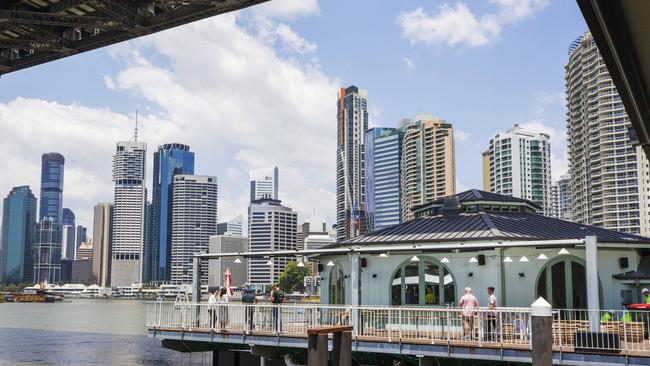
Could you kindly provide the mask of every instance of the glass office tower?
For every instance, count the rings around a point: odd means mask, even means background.
[[[64,168],[65,160],[62,154],[54,153],[46,153],[42,155],[41,180],[40,202],[39,215],[39,220],[45,217],[51,217],[55,223],[62,224],[62,203],[64,176]]]
[[[0,241],[0,283],[15,283],[30,282],[32,278],[32,245],[36,220],[36,199],[28,186],[21,186],[13,188],[3,201],[2,222]]]

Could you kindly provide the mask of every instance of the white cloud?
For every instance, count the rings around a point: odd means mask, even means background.
[[[530,17],[536,12],[548,6],[549,0],[490,0],[490,3],[496,5],[496,12],[489,12],[479,16],[473,13],[471,9],[462,2],[455,3],[452,7],[445,3],[439,7],[435,13],[427,13],[421,6],[410,12],[403,12],[398,15],[397,21],[401,28],[403,37],[407,39],[413,44],[419,43],[436,44],[445,44],[449,46],[463,45],[469,47],[483,46],[498,39],[504,25],[513,24]]]
[[[283,23],[277,23],[269,19],[261,17],[258,17],[255,21],[256,38],[263,40],[270,45],[274,45],[275,42],[279,42],[283,48],[289,51],[304,55],[314,53],[318,48],[316,44],[305,39],[299,35],[289,26]]]
[[[408,71],[410,73],[413,69],[415,65],[414,61],[412,58],[408,57],[402,57],[402,60],[407,69],[407,73]]]
[[[494,14],[487,14],[478,19],[467,6],[461,3],[457,3],[452,7],[446,4],[440,6],[437,13],[432,15],[427,13],[420,7],[410,12],[402,12],[398,17],[398,24],[402,27],[403,36],[413,44],[420,42],[427,43],[444,43],[450,46],[464,44],[471,47],[484,45],[499,36],[501,28]]]
[[[490,3],[496,4],[499,9],[499,17],[500,21],[505,22],[515,23],[519,21],[533,16],[535,12],[543,9],[549,5],[550,0],[490,0]]]
[[[564,92],[551,92],[539,91],[534,93],[534,101],[535,107],[534,111],[535,115],[539,117],[546,113],[547,109],[554,104],[561,105],[559,106],[563,107],[565,102],[565,96]]]
[[[318,14],[320,10],[318,0],[273,0],[266,3],[256,5],[253,9],[254,12],[262,16],[278,18],[292,18],[311,15]]]
[[[105,78],[105,85],[116,93],[126,93],[147,100],[156,110],[140,116],[140,140],[148,143],[150,167],[153,152],[161,143],[172,142],[187,143],[196,154],[196,173],[216,175],[219,180],[219,219],[224,220],[246,211],[249,187],[248,170],[275,164],[280,168],[280,197],[285,204],[302,213],[320,212],[323,216],[334,217],[335,145],[336,130],[332,127],[338,82],[326,76],[312,60],[306,61],[285,58],[234,14],[226,14],[145,38],[111,47],[110,52],[123,66],[120,72]],[[99,108],[91,108],[76,104],[67,105],[39,100],[18,98],[6,104],[0,103],[0,134],[12,137],[0,146],[0,153],[11,158],[3,160],[0,167],[0,192],[8,192],[13,185],[30,184],[33,190],[38,190],[40,154],[47,151],[60,151],[67,159],[63,205],[72,208],[86,225],[91,225],[93,204],[112,200],[111,163],[115,141],[129,139],[132,133],[132,117]],[[199,51],[202,57],[186,57]]]
[[[463,130],[458,129],[454,129],[454,135],[459,141],[464,142],[470,139],[470,133]]]

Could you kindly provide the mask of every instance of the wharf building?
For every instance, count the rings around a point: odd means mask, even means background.
[[[174,175],[172,200],[171,261],[171,281],[175,284],[192,284],[193,264],[192,258],[195,254],[204,253],[208,251],[210,237],[216,234],[218,197],[218,189],[217,178],[212,176],[186,175]],[[202,283],[207,285],[208,277],[208,263],[204,263]]]
[[[279,189],[279,172],[278,168],[274,166],[274,167],[252,170],[250,173],[250,201],[266,198],[275,199],[275,200],[279,199],[278,191]]]
[[[156,281],[169,281],[171,277],[171,261],[172,199],[174,176],[179,175],[194,175],[195,155],[187,144],[171,143],[159,146],[158,150],[154,153],[152,211],[150,216],[151,222],[151,236],[147,253],[147,266],[146,270],[148,279]]]
[[[455,154],[453,128],[450,123],[433,116],[422,114],[416,116],[412,119],[406,119],[401,122],[402,137],[401,160],[400,164],[401,170],[401,221],[407,221],[414,218],[413,208],[442,197],[454,194],[456,189],[455,174]]]
[[[13,188],[3,200],[2,221],[0,232],[0,283],[16,283],[31,282],[33,278],[33,268],[32,247],[35,233],[37,210],[37,201],[29,186],[19,186]]]
[[[94,206],[93,232],[92,273],[92,282],[102,287],[110,287],[111,283],[110,279],[111,269],[113,224],[113,205],[109,203],[99,203]]]
[[[113,163],[114,198],[112,231],[111,266],[110,280],[112,286],[128,286],[135,282],[141,282],[143,270],[143,254],[146,198],[147,193],[145,188],[146,146],[144,142],[133,141],[117,142]]]
[[[48,217],[52,218],[55,224],[62,224],[63,209],[62,205],[63,197],[64,173],[65,158],[59,153],[53,152],[51,153],[46,153],[42,155],[41,177],[41,185],[39,211],[39,220]]]
[[[568,62],[565,68],[565,79],[567,114],[568,155],[570,176],[571,208],[572,221],[582,224],[594,225],[621,232],[648,235],[649,226],[648,205],[649,172],[648,161],[640,146],[635,147],[629,133],[632,125],[611,77],[591,34],[587,32],[574,41],[570,48]]]
[[[372,232],[401,222],[401,194],[400,183],[401,171],[400,167],[401,161],[402,133],[400,129],[394,128],[372,128],[367,131],[365,137],[365,214],[366,232]]]
[[[297,213],[290,208],[282,205],[280,200],[261,199],[252,201],[249,208],[249,236],[251,252],[262,252],[288,250],[297,250]],[[250,283],[255,284],[267,285],[277,282],[289,262],[296,259],[285,257],[275,257],[271,258],[249,258],[249,272],[248,276]]]
[[[367,91],[354,86],[339,89],[337,104],[337,130],[336,173],[336,205],[337,239],[343,240],[364,234],[365,230],[365,221],[364,158],[365,151],[364,144],[365,133],[368,128]]]
[[[415,219],[329,246],[345,250],[343,254],[321,254],[318,259],[322,265],[321,302],[329,304],[438,306],[456,306],[466,286],[472,288],[482,307],[488,302],[487,287],[494,286],[499,306],[512,307],[527,307],[540,295],[556,308],[579,309],[588,308],[587,287],[600,289],[599,309],[615,309],[631,303],[644,302],[639,298],[642,287],[649,287],[650,255],[650,238],[552,218],[539,214],[540,206],[529,200],[477,190],[471,190],[430,202],[414,209]],[[596,252],[592,257],[586,256],[589,249]]]
[[[505,132],[499,133],[491,139],[488,152],[489,164],[490,192],[531,200],[540,206],[544,215],[553,216],[552,185],[550,150],[550,136],[543,133],[528,131],[516,124],[513,128]],[[487,176],[486,171],[483,176]]]

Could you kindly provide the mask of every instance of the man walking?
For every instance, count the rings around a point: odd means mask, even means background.
[[[489,341],[497,341],[496,331],[497,333],[496,325],[497,313],[496,309],[497,305],[497,300],[494,294],[494,287],[491,286],[487,288],[488,296],[488,301],[487,324],[487,335],[486,339]]]
[[[271,293],[271,301],[274,306],[273,309],[273,320],[277,330],[279,333],[281,330],[281,322],[279,310],[280,310],[280,306],[283,302],[284,298],[284,293],[280,289],[277,283],[273,285],[273,289]]]
[[[478,302],[476,298],[472,293],[471,288],[467,287],[464,290],[464,295],[460,299],[459,305],[462,309],[461,314],[463,320],[464,328],[464,340],[469,341],[473,339],[474,327],[474,309],[479,306]]]
[[[252,332],[254,329],[254,315],[255,307],[254,305],[256,300],[255,298],[254,291],[250,288],[250,284],[246,284],[242,298],[242,302],[245,306],[246,316],[248,327],[248,332]]]

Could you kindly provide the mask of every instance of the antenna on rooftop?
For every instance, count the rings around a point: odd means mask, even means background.
[[[134,137],[134,141],[138,142],[138,111],[136,108],[135,121]]]

